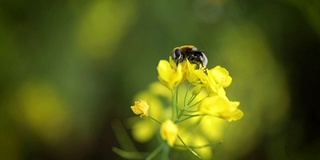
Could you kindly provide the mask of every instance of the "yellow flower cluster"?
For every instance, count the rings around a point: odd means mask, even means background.
[[[172,90],[176,87],[186,78],[190,84],[197,86],[196,89],[206,88],[206,90],[209,96],[200,103],[199,108],[200,113],[214,116],[230,121],[234,121],[239,119],[243,117],[243,112],[238,109],[240,102],[233,102],[228,99],[225,92],[224,88],[228,87],[231,83],[233,79],[229,76],[229,72],[224,68],[220,66],[217,66],[211,69],[196,69],[196,65],[192,64],[187,60],[180,64],[176,67],[172,67],[168,61],[161,60],[158,65],[157,69],[159,74],[159,79],[162,84],[171,90]],[[187,63],[186,65],[183,63]]]
[[[238,120],[243,117],[243,112],[238,107],[240,103],[237,101],[231,101],[227,98],[225,88],[231,85],[232,79],[226,69],[220,66],[209,69],[210,68],[199,67],[195,64],[190,63],[187,59],[177,65],[170,56],[169,61],[165,60],[160,60],[157,67],[159,81],[152,84],[148,90],[140,93],[135,98],[144,100],[135,101],[135,105],[131,107],[132,111],[141,117],[149,117],[149,119],[144,118],[138,121],[131,122],[133,137],[140,142],[144,142],[148,141],[160,130],[160,136],[170,147],[177,148],[184,148],[190,151],[199,158],[199,154],[206,158],[211,157],[211,152],[210,145],[218,141],[222,136],[224,123]],[[168,102],[163,102],[164,98]]]

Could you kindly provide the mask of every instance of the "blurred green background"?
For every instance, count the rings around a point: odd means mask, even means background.
[[[319,78],[315,75],[319,71],[320,37],[320,1],[284,0],[259,1],[253,0],[196,0],[176,1],[142,0],[138,1],[128,0],[100,0],[84,1],[80,0],[46,1],[0,0],[0,160],[39,159],[78,159],[121,159],[111,151],[112,146],[122,148],[110,124],[115,121],[125,122],[127,118],[134,116],[129,107],[133,104],[133,98],[136,93],[147,88],[151,82],[157,81],[156,65],[160,59],[168,59],[171,51],[174,47],[186,44],[192,44],[205,52],[209,59],[209,68],[220,65],[228,69],[233,79],[233,83],[227,90],[228,98],[241,102],[240,108],[245,114],[244,119],[229,124],[226,130],[224,141],[214,152],[214,159],[320,159],[319,116],[320,111],[316,96],[319,86]],[[154,149],[142,144],[135,143],[140,151],[150,151]]]

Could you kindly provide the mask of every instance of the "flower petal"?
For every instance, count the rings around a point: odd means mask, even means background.
[[[133,106],[131,106],[131,108],[134,113],[134,114],[139,115],[140,115],[141,118],[147,116],[148,116],[149,106],[146,101],[140,100],[139,101],[135,101],[135,105]]]
[[[167,141],[168,145],[172,147],[173,146],[175,141],[177,138],[178,131],[178,127],[170,120],[166,120],[161,126],[160,131],[160,136],[161,134],[162,139]]]
[[[179,65],[175,68],[172,68],[172,67],[168,61],[164,60],[160,60],[157,67],[158,73],[158,78],[161,83],[165,86],[171,90],[179,84],[184,78],[184,73],[183,73],[181,64],[177,64]]]

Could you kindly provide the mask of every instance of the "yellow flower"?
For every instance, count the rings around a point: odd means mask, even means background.
[[[214,69],[209,70],[213,76],[216,83],[220,85],[225,88],[226,87],[227,87],[231,84],[232,80],[233,79],[229,76],[229,72],[226,69],[221,67],[222,66],[217,66],[213,68]]]
[[[168,145],[172,147],[173,146],[175,141],[177,137],[178,132],[178,128],[171,120],[167,120],[163,123],[162,124],[160,130],[160,134],[162,138],[162,139],[167,141]]]
[[[172,58],[170,55],[169,60],[169,62],[172,68],[176,70],[177,69],[177,65],[178,67],[180,64],[182,68],[182,72],[185,74],[187,71],[187,65],[186,61],[181,61],[183,62],[178,63],[178,66],[177,64]],[[185,75],[184,76],[185,78]]]
[[[231,84],[232,80],[233,79],[229,76],[229,72],[226,69],[221,67],[222,66],[217,66],[207,71],[206,73],[202,72],[195,72],[195,73],[199,78],[202,83],[206,88],[209,94],[217,94],[223,96],[226,94],[224,88],[229,86]]]
[[[196,85],[201,83],[201,81],[199,77],[203,76],[207,76],[206,75],[203,69],[202,68],[198,69],[195,68],[198,67],[194,64],[192,64],[187,60],[186,59],[187,67],[187,80],[192,84]]]
[[[180,84],[180,83],[184,78],[184,73],[183,73],[181,64],[177,64],[179,65],[175,68],[172,67],[168,61],[164,60],[160,60],[158,66],[157,65],[158,74],[158,78],[161,83],[165,86],[171,90],[176,87],[176,86]]]
[[[224,119],[230,122],[231,121],[233,121],[241,119],[243,117],[243,113],[242,111],[238,109],[240,102],[235,101],[235,102],[230,101],[226,98],[228,97],[223,97],[218,95],[214,95],[207,98],[200,103],[199,108],[200,113],[205,114],[211,115],[220,118]]]
[[[141,118],[147,116],[148,116],[149,106],[146,101],[140,100],[139,101],[135,101],[135,105],[133,106],[131,106],[132,111],[137,115],[140,115]]]

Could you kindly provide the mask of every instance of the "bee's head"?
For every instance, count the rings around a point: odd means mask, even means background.
[[[178,63],[182,62],[184,60],[184,56],[183,53],[182,53],[180,48],[178,47],[177,47],[173,49],[172,53],[171,57],[172,55],[172,58],[176,63],[178,66]]]

